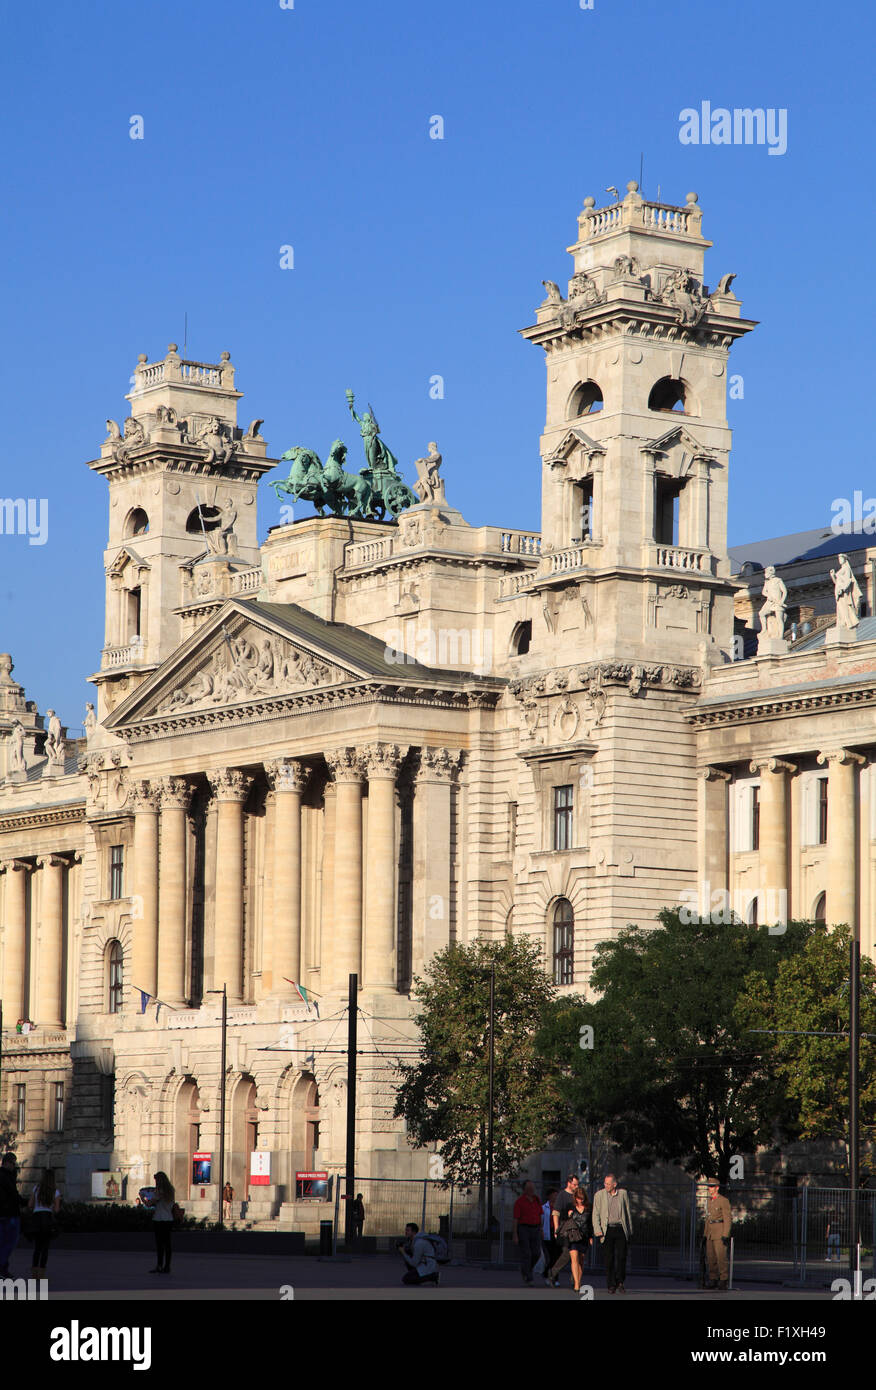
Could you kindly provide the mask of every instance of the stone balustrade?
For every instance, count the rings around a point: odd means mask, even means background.
[[[580,568],[588,563],[587,554],[590,548],[589,542],[550,553],[550,574],[559,573]]]
[[[145,654],[145,643],[138,641],[121,646],[113,646],[104,648],[102,652],[102,669],[117,667],[138,662],[144,660]]]
[[[684,571],[705,573],[709,572],[709,552],[674,546],[656,545],[655,550],[655,563],[658,567]]]
[[[501,548],[503,552],[536,556],[541,554],[541,533],[535,533],[512,531],[504,531],[501,535]]]
[[[229,589],[232,594],[256,593],[262,586],[263,579],[261,567],[250,570],[238,571],[232,574]]]
[[[389,558],[393,552],[393,539],[390,535],[374,540],[351,543],[345,547],[345,568],[350,569],[366,564],[378,562]]]

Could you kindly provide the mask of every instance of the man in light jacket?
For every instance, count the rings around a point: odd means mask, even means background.
[[[432,1243],[426,1237],[419,1234],[419,1226],[415,1223],[408,1223],[405,1228],[405,1243],[399,1242],[398,1247],[408,1268],[402,1279],[402,1283],[420,1285],[427,1283],[439,1284],[440,1279],[439,1270]]]
[[[595,1195],[592,1215],[594,1234],[603,1246],[608,1291],[611,1295],[617,1292],[625,1293],[624,1285],[628,1242],[631,1238],[632,1228],[628,1195],[626,1191],[618,1188],[616,1176],[610,1173],[604,1178],[604,1188]]]

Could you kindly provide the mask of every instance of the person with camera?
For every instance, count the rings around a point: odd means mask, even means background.
[[[402,1283],[409,1285],[439,1284],[440,1280],[439,1270],[432,1243],[424,1236],[420,1235],[418,1224],[411,1222],[405,1226],[405,1240],[396,1242],[396,1247],[408,1267],[402,1278]]]

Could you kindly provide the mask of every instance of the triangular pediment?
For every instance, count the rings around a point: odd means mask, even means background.
[[[116,708],[106,722],[107,728],[119,730],[135,722],[249,704],[367,680],[417,680],[438,675],[408,658],[399,666],[382,640],[342,624],[326,622],[296,605],[231,599],[206,622],[144,682]],[[459,682],[459,675],[444,672],[438,677],[442,684]]]
[[[568,430],[559,443],[546,458],[548,462],[562,460],[566,462],[576,450],[582,449],[588,456],[595,452],[602,453],[606,452],[604,446],[595,441],[582,429],[578,427],[573,427]]]
[[[152,569],[150,563],[142,557],[130,546],[124,545],[116,554],[110,563],[106,566],[105,571],[108,576],[120,575],[130,564],[136,568],[146,570]]]
[[[704,444],[696,438],[687,425],[680,423],[672,428],[664,435],[644,446],[646,453],[665,453],[677,447],[681,447],[690,452],[694,457],[701,456],[710,452]]]

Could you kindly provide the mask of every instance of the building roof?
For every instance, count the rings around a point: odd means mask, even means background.
[[[824,646],[826,635],[833,628],[827,627],[797,642],[794,647],[794,654],[805,652],[810,652]],[[876,617],[866,617],[861,619],[855,631],[857,643],[862,643],[876,641]],[[844,651],[849,649],[843,647]]]
[[[796,562],[849,553],[876,545],[876,535],[864,534],[837,534],[829,527],[801,532],[731,547],[728,551],[734,575],[738,574],[746,564],[755,570],[763,570],[769,564],[780,566]]]

